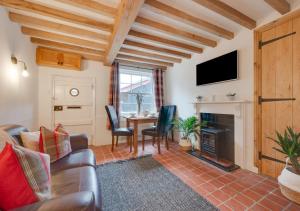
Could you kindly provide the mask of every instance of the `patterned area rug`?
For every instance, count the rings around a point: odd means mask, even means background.
[[[218,209],[211,204],[185,184],[177,177],[171,173],[157,161],[150,156],[148,156],[137,159],[104,164],[97,167],[97,173],[99,181],[101,181],[101,188],[103,200],[103,211],[138,211],[143,210],[174,211],[191,211],[198,210],[205,211],[216,210]]]

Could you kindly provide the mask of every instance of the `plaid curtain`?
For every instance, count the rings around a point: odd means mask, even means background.
[[[112,67],[110,75],[110,80],[109,95],[108,104],[114,106],[119,117],[119,94],[120,90],[119,83],[119,64],[118,62],[114,62],[112,65]],[[107,128],[110,129],[110,124],[108,118],[107,121]]]
[[[163,73],[162,69],[154,69],[153,72],[154,89],[155,93],[155,99],[157,111],[159,111],[161,106],[164,105],[164,92]]]

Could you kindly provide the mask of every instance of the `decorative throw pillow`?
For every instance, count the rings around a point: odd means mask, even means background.
[[[39,151],[39,142],[40,132],[38,131],[34,132],[22,132],[20,133],[21,137],[24,147],[25,147],[34,151],[40,152]]]
[[[42,126],[40,129],[40,139],[39,143],[40,149],[41,152],[46,153],[50,155],[50,161],[51,163],[56,161],[64,157],[72,152],[70,141],[70,137],[68,133],[64,132],[60,127],[55,129],[56,130],[52,131]]]
[[[6,144],[5,148],[0,154],[0,209],[6,210],[15,208],[33,203],[39,201],[51,198],[50,170],[50,160],[49,155],[36,152],[26,149],[20,146],[14,146],[10,144]]]

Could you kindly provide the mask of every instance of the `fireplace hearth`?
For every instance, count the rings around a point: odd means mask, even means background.
[[[231,171],[240,167],[235,165],[234,156],[234,115],[226,114],[205,113],[201,113],[200,118],[202,122],[205,121],[207,126],[201,128],[200,135],[200,150],[191,152],[189,153],[216,166],[226,171]]]

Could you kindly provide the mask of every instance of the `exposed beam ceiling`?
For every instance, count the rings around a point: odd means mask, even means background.
[[[288,13],[290,10],[290,4],[285,0],[263,0],[273,8],[279,12],[279,13],[283,15],[284,14]]]
[[[57,0],[57,1],[65,3],[90,10],[98,13],[107,16],[114,18],[117,14],[118,10],[117,9],[95,1],[91,0]]]
[[[237,29],[235,22],[242,26],[252,29],[256,27],[256,22],[248,16],[228,5],[221,0],[196,0],[176,1],[146,0],[118,0],[113,3],[109,1],[103,2],[99,0],[54,0],[50,1],[32,0],[0,0],[0,6],[8,7],[10,20],[21,25],[21,29],[24,34],[30,36],[32,43],[43,46],[78,53],[84,58],[99,61],[103,61],[105,65],[111,65],[116,58],[120,61],[124,61],[148,66],[165,68],[181,62],[183,58],[191,58],[193,53],[202,53],[207,47],[217,47],[217,36],[230,40],[234,38],[234,33]],[[291,9],[288,0],[263,0],[282,14],[286,13]],[[205,8],[191,8],[196,6],[195,2]],[[262,1],[266,10],[270,10],[266,4]],[[222,20],[222,16],[232,21]],[[204,15],[197,14],[204,10]],[[241,5],[235,4],[238,9]],[[220,13],[214,18],[209,18]],[[193,30],[194,28],[202,31]],[[253,5],[257,6],[258,2]]]
[[[45,20],[32,17],[19,14],[10,12],[9,15],[11,21],[19,23],[28,26],[36,28],[44,28],[52,30],[70,34],[82,37],[82,38],[95,39],[93,40],[105,41],[107,42],[109,38],[109,35],[102,34],[87,30],[67,25]]]
[[[41,38],[45,39],[54,40],[60,42],[64,42],[79,46],[84,46],[89,47],[93,49],[99,49],[101,50],[106,49],[107,45],[82,39],[54,33],[50,32],[47,32],[39,30],[26,27],[22,27],[21,29],[24,34],[29,36]]]
[[[174,63],[165,62],[157,60],[150,59],[134,56],[127,55],[123,54],[118,54],[117,57],[119,59],[123,59],[135,61],[148,63],[164,66],[171,66],[172,68],[173,64]]]
[[[199,35],[194,34],[190,32],[185,31],[171,26],[147,19],[139,16],[139,17],[136,18],[136,22],[140,24],[145,25],[147,26],[166,33],[176,37],[180,37],[194,42],[200,43],[200,44],[212,47],[215,47],[217,44],[217,42],[213,40],[209,39]]]
[[[122,47],[120,50],[121,53],[125,53],[139,56],[149,57],[161,60],[165,60],[170,62],[181,63],[182,60],[177,58],[161,55],[160,54],[150,53],[142,51],[126,48]]]
[[[32,43],[43,46],[57,48],[63,49],[71,51],[79,52],[89,54],[100,55],[104,56],[104,51],[96,50],[88,48],[81,47],[58,42],[50,41],[49,40],[32,37],[31,40]]]
[[[228,5],[219,0],[192,0],[195,2],[223,16],[241,25],[250,29],[252,29],[256,27],[256,21]]]
[[[189,54],[181,52],[174,50],[172,50],[164,48],[158,47],[151,45],[142,43],[129,40],[125,40],[124,43],[126,45],[140,48],[154,51],[159,52],[160,52],[172,55],[184,58],[191,58],[191,54]]]
[[[128,32],[128,35],[152,41],[166,45],[173,47],[176,47],[185,50],[197,53],[202,53],[203,51],[203,49],[199,47],[195,47],[194,45],[189,45],[184,43],[171,40],[156,36],[152,35],[151,35],[133,30],[130,30],[129,34]]]
[[[51,17],[70,22],[87,26],[99,29],[104,31],[111,32],[112,32],[113,28],[113,25],[82,16],[69,13],[66,12],[62,10],[52,8],[38,4],[35,3],[22,0],[1,0],[0,5],[12,8],[35,13],[46,16]]]
[[[149,8],[154,11],[160,14],[168,17],[195,27],[200,28],[216,35],[227,39],[231,39],[234,38],[234,33],[230,31],[218,26],[204,20],[191,15],[187,13],[173,7],[160,2],[156,0],[146,0],[145,3],[150,6]]]
[[[166,70],[167,68],[166,66],[162,66],[151,64],[139,62],[126,60],[124,59],[117,59],[115,60],[121,64],[134,67],[147,68],[151,69],[155,69],[160,68],[158,69]]]
[[[122,0],[119,7],[119,11],[114,26],[113,31],[110,42],[109,43],[108,50],[106,54],[105,59],[106,64],[112,64],[128,33],[139,12],[140,9],[144,3],[144,0]]]

